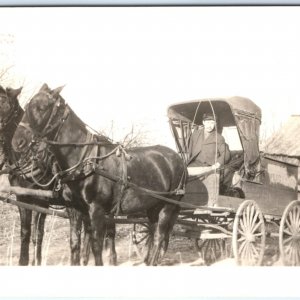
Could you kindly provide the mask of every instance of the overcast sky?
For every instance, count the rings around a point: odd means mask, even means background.
[[[113,120],[115,129],[114,139],[119,139],[129,131],[132,124],[142,124],[153,142],[173,146],[166,115],[167,106],[175,102],[217,96],[245,96],[257,103],[263,109],[263,122],[262,131],[269,133],[273,131],[292,114],[300,114],[300,7],[123,7],[105,8],[0,8],[0,33],[11,33],[15,35],[15,74],[26,79],[24,88],[25,92],[46,82],[53,88],[62,85],[66,85],[62,93],[65,99],[82,119],[97,130],[103,129],[107,131]],[[24,92],[22,101],[26,101]]]

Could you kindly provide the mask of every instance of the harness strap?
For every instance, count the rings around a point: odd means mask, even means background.
[[[112,143],[110,142],[97,142],[95,141],[91,142],[87,142],[79,143],[81,142],[71,143],[63,143],[51,140],[43,139],[44,142],[50,145],[60,146],[63,147],[68,146],[83,147],[89,145],[100,145],[98,146],[105,145],[112,145]]]
[[[89,146],[88,143],[93,140],[93,134],[88,131],[87,130],[86,142],[84,146],[83,146],[84,148],[81,153],[80,157],[79,162],[82,162],[84,159],[88,151]]]
[[[179,195],[183,194],[183,190],[179,189],[175,189],[174,191],[167,192],[163,192],[155,191],[145,188],[139,186],[131,182],[128,182],[127,180],[127,186],[133,188],[134,188],[143,192],[149,193],[157,195]],[[114,182],[119,182],[123,183],[123,181],[121,177],[114,175],[110,174],[102,169],[103,168],[96,167],[94,170],[95,174],[102,176]]]
[[[57,128],[58,128],[57,132],[56,132],[54,140],[56,139],[65,121],[68,117],[70,112],[68,105],[66,105],[64,111],[62,118],[55,124],[49,128],[43,136],[45,136],[49,134],[52,131]],[[55,107],[57,107],[56,105]]]
[[[146,193],[150,195],[154,198],[170,203],[186,208],[191,208],[195,209],[200,207],[189,203],[181,202],[177,200],[172,199],[162,196],[165,195],[183,195],[183,190],[176,189],[176,190],[169,192],[161,192],[150,190],[146,188],[140,187],[134,183],[128,182],[128,187],[134,188],[135,189]],[[94,172],[98,175],[102,176],[110,180],[115,182],[119,182],[123,180],[119,177],[108,173],[99,168],[96,168]]]
[[[122,212],[121,201],[124,195],[126,190],[128,187],[128,167],[126,161],[130,159],[129,155],[126,153],[124,148],[123,147],[119,147],[116,153],[117,158],[118,157],[121,157],[122,173],[122,175],[121,180],[117,181],[121,184],[120,196],[117,202],[117,203],[113,209],[113,210],[116,209],[116,214],[118,215],[122,214]]]

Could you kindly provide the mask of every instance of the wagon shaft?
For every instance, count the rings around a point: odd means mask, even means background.
[[[34,189],[19,187],[11,186],[7,186],[9,187],[3,187],[0,189],[0,193],[5,193],[14,194],[18,196],[31,196],[39,198],[51,198],[51,199],[55,198],[55,197],[52,191],[48,190],[42,190]],[[45,199],[41,199],[44,201],[45,201]]]
[[[51,209],[44,208],[36,205],[33,205],[18,201],[14,200],[10,198],[6,198],[0,197],[0,201],[1,200],[7,203],[18,206],[19,207],[31,210],[38,212],[52,215],[57,216],[64,218],[68,218],[68,216],[66,212],[64,211],[59,211]]]

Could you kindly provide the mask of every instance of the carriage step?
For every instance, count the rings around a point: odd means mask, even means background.
[[[221,239],[230,238],[232,237],[224,233],[202,233],[200,236],[201,239]]]
[[[196,211],[195,209],[193,214],[196,215],[209,215],[213,212],[210,210],[198,209],[197,207]]]
[[[228,238],[232,237],[224,233],[219,233],[205,232],[189,230],[185,230],[187,231],[175,231],[174,230],[173,235],[178,236],[196,239],[222,239]]]

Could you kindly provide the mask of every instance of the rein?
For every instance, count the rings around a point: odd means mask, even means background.
[[[52,145],[64,147],[71,146],[78,147],[82,147],[90,145],[92,146],[99,145],[97,146],[106,145],[111,145],[111,143],[109,142],[85,142],[79,143],[81,142],[75,143],[61,143],[53,140],[41,139],[41,140],[47,144]]]
[[[155,198],[166,201],[172,203],[177,204],[181,202],[166,198],[161,196],[166,195],[184,195],[184,190],[180,188],[182,187],[182,181],[179,185],[175,190],[168,192],[164,192],[156,191],[141,187],[133,183],[128,181],[127,174],[127,170],[125,165],[125,161],[130,159],[130,157],[126,151],[121,145],[117,145],[114,149],[105,155],[101,156],[88,157],[80,161],[73,166],[65,170],[59,172],[55,174],[49,183],[49,185],[56,179],[59,177],[64,181],[62,182],[72,181],[77,179],[75,176],[70,179],[67,178],[80,167],[83,168],[87,166],[91,165],[91,169],[88,174],[84,174],[84,178],[93,174],[93,173],[104,177],[114,182],[122,184],[124,188],[130,187],[143,192],[149,194]],[[107,158],[114,154],[122,157],[123,165],[123,176],[118,176],[110,174],[102,169],[103,168],[96,163],[92,160],[103,160]],[[99,143],[80,143],[79,146],[92,145],[99,145]]]
[[[231,161],[227,164],[215,170],[220,170],[218,171],[224,170],[230,168],[234,165],[243,161],[243,158],[238,158],[236,159]],[[205,177],[207,175],[212,173],[213,171],[214,170],[210,170],[204,173],[203,174],[190,176],[188,179],[189,182],[192,181]]]
[[[146,188],[142,187],[139,186],[134,183],[130,182],[127,181],[126,183],[128,187],[130,187],[150,194],[155,197],[154,195],[182,195],[184,194],[184,190],[179,188],[176,188],[175,190],[168,192],[163,192],[151,190]],[[94,170],[95,173],[104,177],[108,179],[117,183],[124,183],[123,179],[121,177],[114,175],[108,173],[108,172],[101,170],[101,166],[99,169],[99,167]]]

